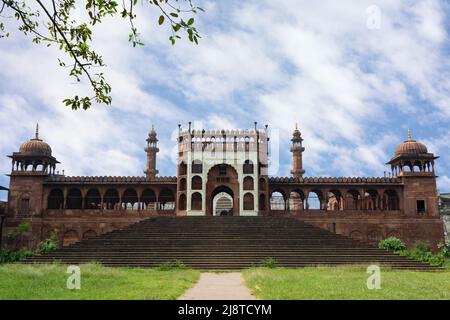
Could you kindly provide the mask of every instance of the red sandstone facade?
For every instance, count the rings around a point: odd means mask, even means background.
[[[401,239],[410,247],[417,240],[428,241],[434,248],[444,240],[443,224],[439,214],[434,166],[435,156],[427,151],[426,146],[409,138],[396,149],[394,157],[388,162],[392,170],[392,177],[370,178],[338,178],[304,177],[305,171],[302,166],[303,140],[297,128],[293,134],[291,150],[293,157],[292,177],[268,177],[268,130],[257,130],[256,123],[253,130],[201,131],[179,129],[179,150],[178,177],[159,177],[156,165],[157,143],[156,132],[152,129],[147,140],[147,166],[144,177],[70,177],[56,173],[57,160],[53,157],[51,147],[41,140],[37,131],[35,138],[22,144],[19,151],[9,156],[12,160],[8,198],[6,207],[2,244],[10,246],[17,245],[18,239],[7,235],[22,223],[28,223],[30,228],[20,239],[20,245],[33,247],[55,230],[62,246],[126,226],[151,216],[170,215],[244,215],[275,216],[292,216],[325,229],[373,244],[386,237],[395,236]]]

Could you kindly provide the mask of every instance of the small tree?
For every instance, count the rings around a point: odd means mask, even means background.
[[[66,98],[63,103],[75,110],[81,108],[85,110],[91,107],[92,101],[105,104],[111,104],[111,87],[101,72],[91,72],[105,66],[102,56],[92,49],[92,45],[94,36],[92,30],[94,25],[102,23],[105,17],[119,17],[128,20],[130,31],[128,40],[134,47],[143,45],[139,32],[135,25],[137,0],[126,0],[122,1],[110,0],[53,0],[49,1],[37,0],[0,0],[0,38],[10,37],[10,32],[5,29],[5,19],[14,18],[19,22],[18,30],[32,37],[32,41],[37,44],[43,43],[48,47],[53,45],[65,53],[68,61],[59,60],[59,66],[69,69],[69,75],[78,82],[86,78],[93,90],[93,96]],[[177,39],[181,39],[181,35],[184,31],[190,41],[198,45],[199,34],[194,25],[194,14],[204,9],[194,5],[194,0],[144,0],[142,5],[147,5],[153,10],[159,11],[158,25],[169,24],[170,32],[169,40],[173,45]],[[77,19],[77,9],[83,11],[84,17]]]

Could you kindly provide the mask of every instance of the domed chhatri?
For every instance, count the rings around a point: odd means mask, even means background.
[[[36,127],[35,138],[29,140],[29,141],[22,143],[19,149],[19,153],[24,154],[22,155],[43,156],[51,156],[52,154],[52,150],[49,144],[45,143],[43,140],[39,139],[39,126],[37,123]]]
[[[398,146],[395,150],[395,155],[410,155],[425,154],[429,153],[427,148],[424,144],[412,139],[410,130],[408,130],[408,139],[403,143]]]
[[[406,141],[401,144],[395,149],[395,153],[392,159],[387,164],[391,164],[392,174],[396,176],[407,174],[407,175],[426,174],[434,175],[434,161],[439,157],[435,157],[433,153],[429,153],[427,148],[424,144],[412,139],[411,132],[412,131],[408,130],[408,137]]]
[[[24,174],[25,172],[29,172],[28,168],[31,168],[31,172],[43,172],[47,174],[54,173],[56,164],[59,163],[52,155],[52,150],[49,144],[48,144],[39,138],[39,126],[37,123],[36,128],[35,137],[21,144],[18,152],[15,152],[9,156],[12,160],[13,172]]]

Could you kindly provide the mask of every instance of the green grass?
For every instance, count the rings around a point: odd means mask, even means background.
[[[70,274],[66,273],[67,266],[55,264],[37,265],[11,264],[0,265],[0,299],[48,299],[52,300],[61,299],[155,299],[175,299],[196,283],[199,277],[199,272],[188,269],[176,269],[170,270],[127,268],[109,268],[96,264],[89,264],[81,265],[81,290],[67,290],[66,282]]]
[[[392,270],[385,267],[381,267],[381,290],[368,290],[367,285],[367,278],[371,275],[366,273],[366,267],[360,266],[344,266],[342,267],[325,267],[292,269],[278,268],[273,269],[259,268],[249,269],[243,272],[246,284],[258,298],[267,299],[295,300],[304,299],[422,299],[450,299],[450,269],[440,272],[425,272]]]

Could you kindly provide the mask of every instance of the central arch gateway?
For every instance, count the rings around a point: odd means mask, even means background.
[[[216,215],[214,211],[214,201],[216,196],[221,193],[227,193],[232,200],[232,211],[233,215],[239,215],[240,211],[239,202],[239,185],[238,174],[235,169],[231,165],[223,164],[219,164],[212,167],[209,171],[207,176],[206,191],[206,199],[210,199],[210,201],[206,201],[206,215]]]

